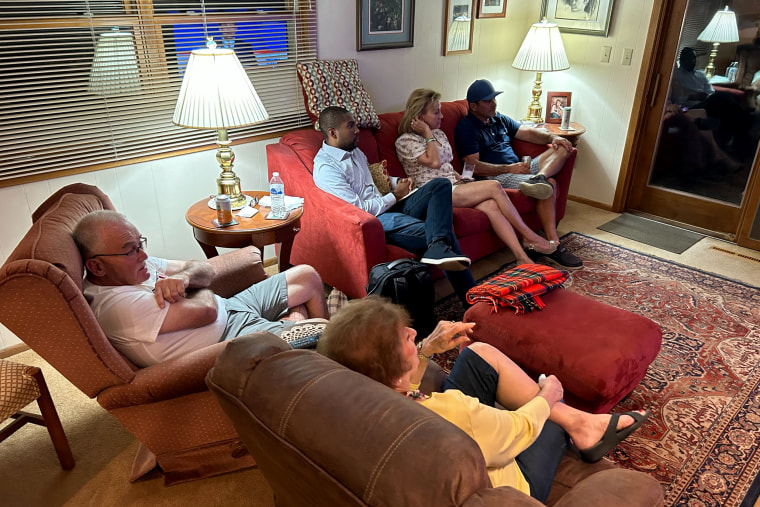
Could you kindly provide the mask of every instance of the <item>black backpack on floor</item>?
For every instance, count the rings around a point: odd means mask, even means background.
[[[428,336],[433,330],[437,323],[433,308],[435,302],[434,287],[427,265],[411,259],[398,259],[394,261],[377,264],[369,272],[369,282],[366,288],[368,295],[378,295],[389,298],[395,303],[405,307],[413,320],[412,325],[418,333],[418,340]]]

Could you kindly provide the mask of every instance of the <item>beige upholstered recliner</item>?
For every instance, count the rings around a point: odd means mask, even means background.
[[[46,200],[33,214],[33,225],[0,269],[0,321],[23,341],[89,397],[93,397],[143,444],[133,466],[132,480],[150,470],[157,464],[162,468],[167,485],[253,466],[254,461],[241,444],[238,435],[204,383],[205,375],[226,343],[216,344],[183,357],[141,369],[135,366],[114,348],[103,333],[82,293],[83,262],[71,236],[72,227],[87,213],[102,209],[114,209],[110,199],[95,186],[75,184],[63,188]],[[212,288],[216,293],[228,297],[266,277],[258,249],[248,247],[210,259],[217,272]]]
[[[283,341],[270,333],[257,333],[234,340],[220,355],[215,366],[208,374],[207,383],[232,421],[274,492],[276,504],[280,506],[451,506],[535,506],[541,503],[510,487],[493,488],[486,472],[485,460],[476,442],[455,426],[427,409],[372,380],[310,350],[293,350]],[[547,504],[559,507],[586,506],[626,506],[653,507],[663,505],[663,490],[657,481],[645,473],[616,468],[606,460],[590,465],[571,457],[565,457],[556,476]],[[440,375],[428,388],[441,383]]]

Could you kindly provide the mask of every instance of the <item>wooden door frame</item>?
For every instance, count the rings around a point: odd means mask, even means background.
[[[621,162],[621,167],[611,210],[617,212],[623,212],[631,202],[640,202],[642,195],[632,195],[635,172],[634,164],[641,152],[653,152],[656,146],[656,140],[646,139],[638,134],[652,124],[662,121],[659,115],[650,114],[650,110],[657,109],[662,110],[666,101],[670,76],[659,72],[663,59],[667,55],[669,60],[674,58],[677,50],[678,39],[667,41],[667,26],[674,16],[682,20],[688,3],[681,0],[663,0],[654,3],[642,59],[642,70],[639,76],[631,117],[628,128],[624,152]],[[735,241],[740,245],[760,251],[760,239],[753,239],[749,236],[760,201],[760,155],[754,161],[752,173],[747,186],[750,192],[741,210],[737,210],[739,215]],[[645,179],[649,174],[642,171],[638,176]]]
[[[760,156],[756,156],[755,165],[748,184],[748,188],[750,192],[746,200],[747,204],[744,209],[740,222],[737,235],[737,244],[741,246],[755,250],[760,250],[760,238],[751,238],[750,234],[756,215],[760,216],[760,176]]]
[[[642,71],[639,75],[631,117],[628,127],[624,153],[621,162],[621,167],[612,206],[612,211],[621,212],[625,210],[631,189],[634,172],[633,164],[639,154],[643,149],[643,139],[637,134],[646,122],[648,111],[659,101],[664,102],[667,91],[667,83],[663,84],[662,79],[657,70],[659,66],[659,59],[664,43],[664,26],[669,21],[674,0],[663,0],[659,2],[653,2],[653,8],[646,41],[642,57]]]

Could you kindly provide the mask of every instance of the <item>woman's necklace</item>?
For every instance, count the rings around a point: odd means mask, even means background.
[[[416,401],[420,401],[429,398],[429,396],[425,394],[420,392],[418,388],[415,390],[406,391],[405,396]]]

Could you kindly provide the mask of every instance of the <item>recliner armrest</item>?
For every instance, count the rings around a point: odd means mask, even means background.
[[[112,410],[118,408],[157,402],[207,390],[205,379],[207,372],[213,367],[217,357],[227,344],[227,342],[220,342],[208,347],[198,350],[176,359],[160,363],[138,370],[131,382],[114,386],[104,390],[98,395],[97,399],[100,405],[107,410]]]
[[[261,253],[254,245],[231,251],[207,260],[214,268],[217,274],[209,287],[214,293],[227,298],[232,296],[258,282],[264,280],[267,276],[262,263]]]

